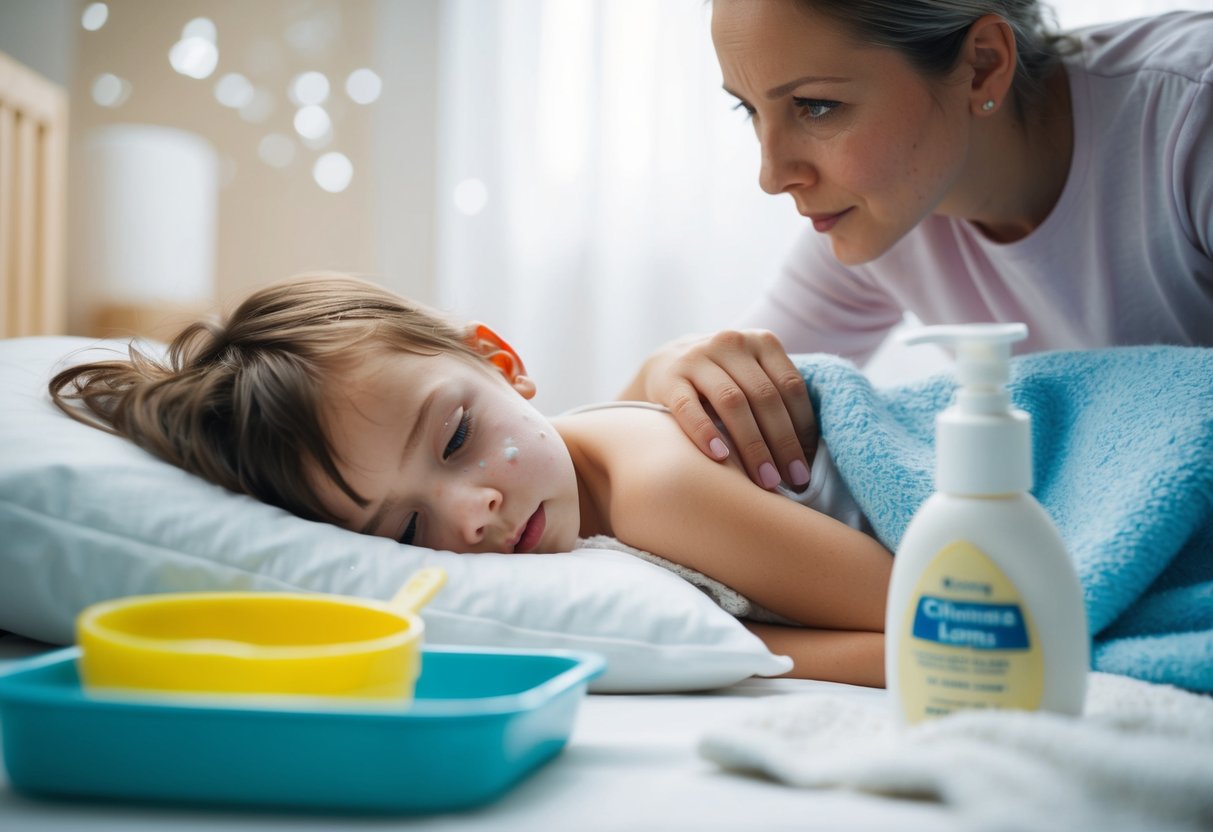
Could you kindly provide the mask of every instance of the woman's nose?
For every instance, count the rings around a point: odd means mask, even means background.
[[[795,188],[813,184],[816,180],[816,172],[810,161],[805,156],[804,149],[779,127],[764,127],[758,130],[761,154],[759,185],[767,194],[776,195],[787,192]]]

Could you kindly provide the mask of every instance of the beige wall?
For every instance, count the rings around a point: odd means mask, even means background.
[[[428,301],[432,295],[433,234],[434,104],[438,0],[254,0],[109,0],[109,20],[98,32],[83,31],[74,12],[75,58],[71,80],[73,167],[79,173],[82,138],[94,127],[117,123],[151,123],[187,130],[206,138],[217,149],[221,162],[216,259],[217,300],[225,306],[259,285],[304,271],[326,269],[356,272]],[[285,95],[290,79],[307,69],[326,73],[334,87],[326,106],[335,121],[331,145],[314,151],[301,145],[291,125],[295,109]],[[176,73],[169,64],[168,53],[187,21],[206,16],[217,26],[219,63],[211,77],[199,81]],[[268,122],[251,124],[214,99],[215,81],[226,72],[239,72],[274,94],[276,108]],[[74,331],[88,331],[93,313],[87,250],[69,246],[70,325]],[[340,151],[352,160],[355,174],[348,190],[334,194],[323,191],[312,179],[311,162],[328,149]],[[350,70],[370,65],[384,78],[384,92],[379,101],[366,107],[349,101],[341,87]],[[274,169],[258,158],[258,142],[269,132],[287,133],[297,140],[296,157],[286,169]],[[90,94],[95,77],[109,72],[131,82],[130,98],[114,109],[96,105]],[[299,49],[286,39],[287,28],[325,21],[334,25],[332,36],[315,49]],[[76,228],[82,221],[79,189],[85,177],[69,175],[69,204],[76,206],[71,218]]]

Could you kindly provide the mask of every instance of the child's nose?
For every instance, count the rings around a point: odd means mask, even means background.
[[[495,488],[482,486],[468,487],[461,502],[461,515],[459,519],[459,526],[465,542],[470,545],[477,545],[483,542],[497,515],[503,501],[503,495]]]

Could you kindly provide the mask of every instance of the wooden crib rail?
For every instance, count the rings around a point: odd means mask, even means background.
[[[64,256],[66,209],[64,196],[66,183],[68,98],[65,90],[0,52],[0,337],[63,333],[65,328],[66,309]]]

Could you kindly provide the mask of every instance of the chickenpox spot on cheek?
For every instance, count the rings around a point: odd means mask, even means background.
[[[519,452],[512,437],[508,437],[504,440],[503,455],[507,462],[516,462]]]
[[[482,469],[486,468],[486,461],[482,459],[478,463],[478,467]]]

